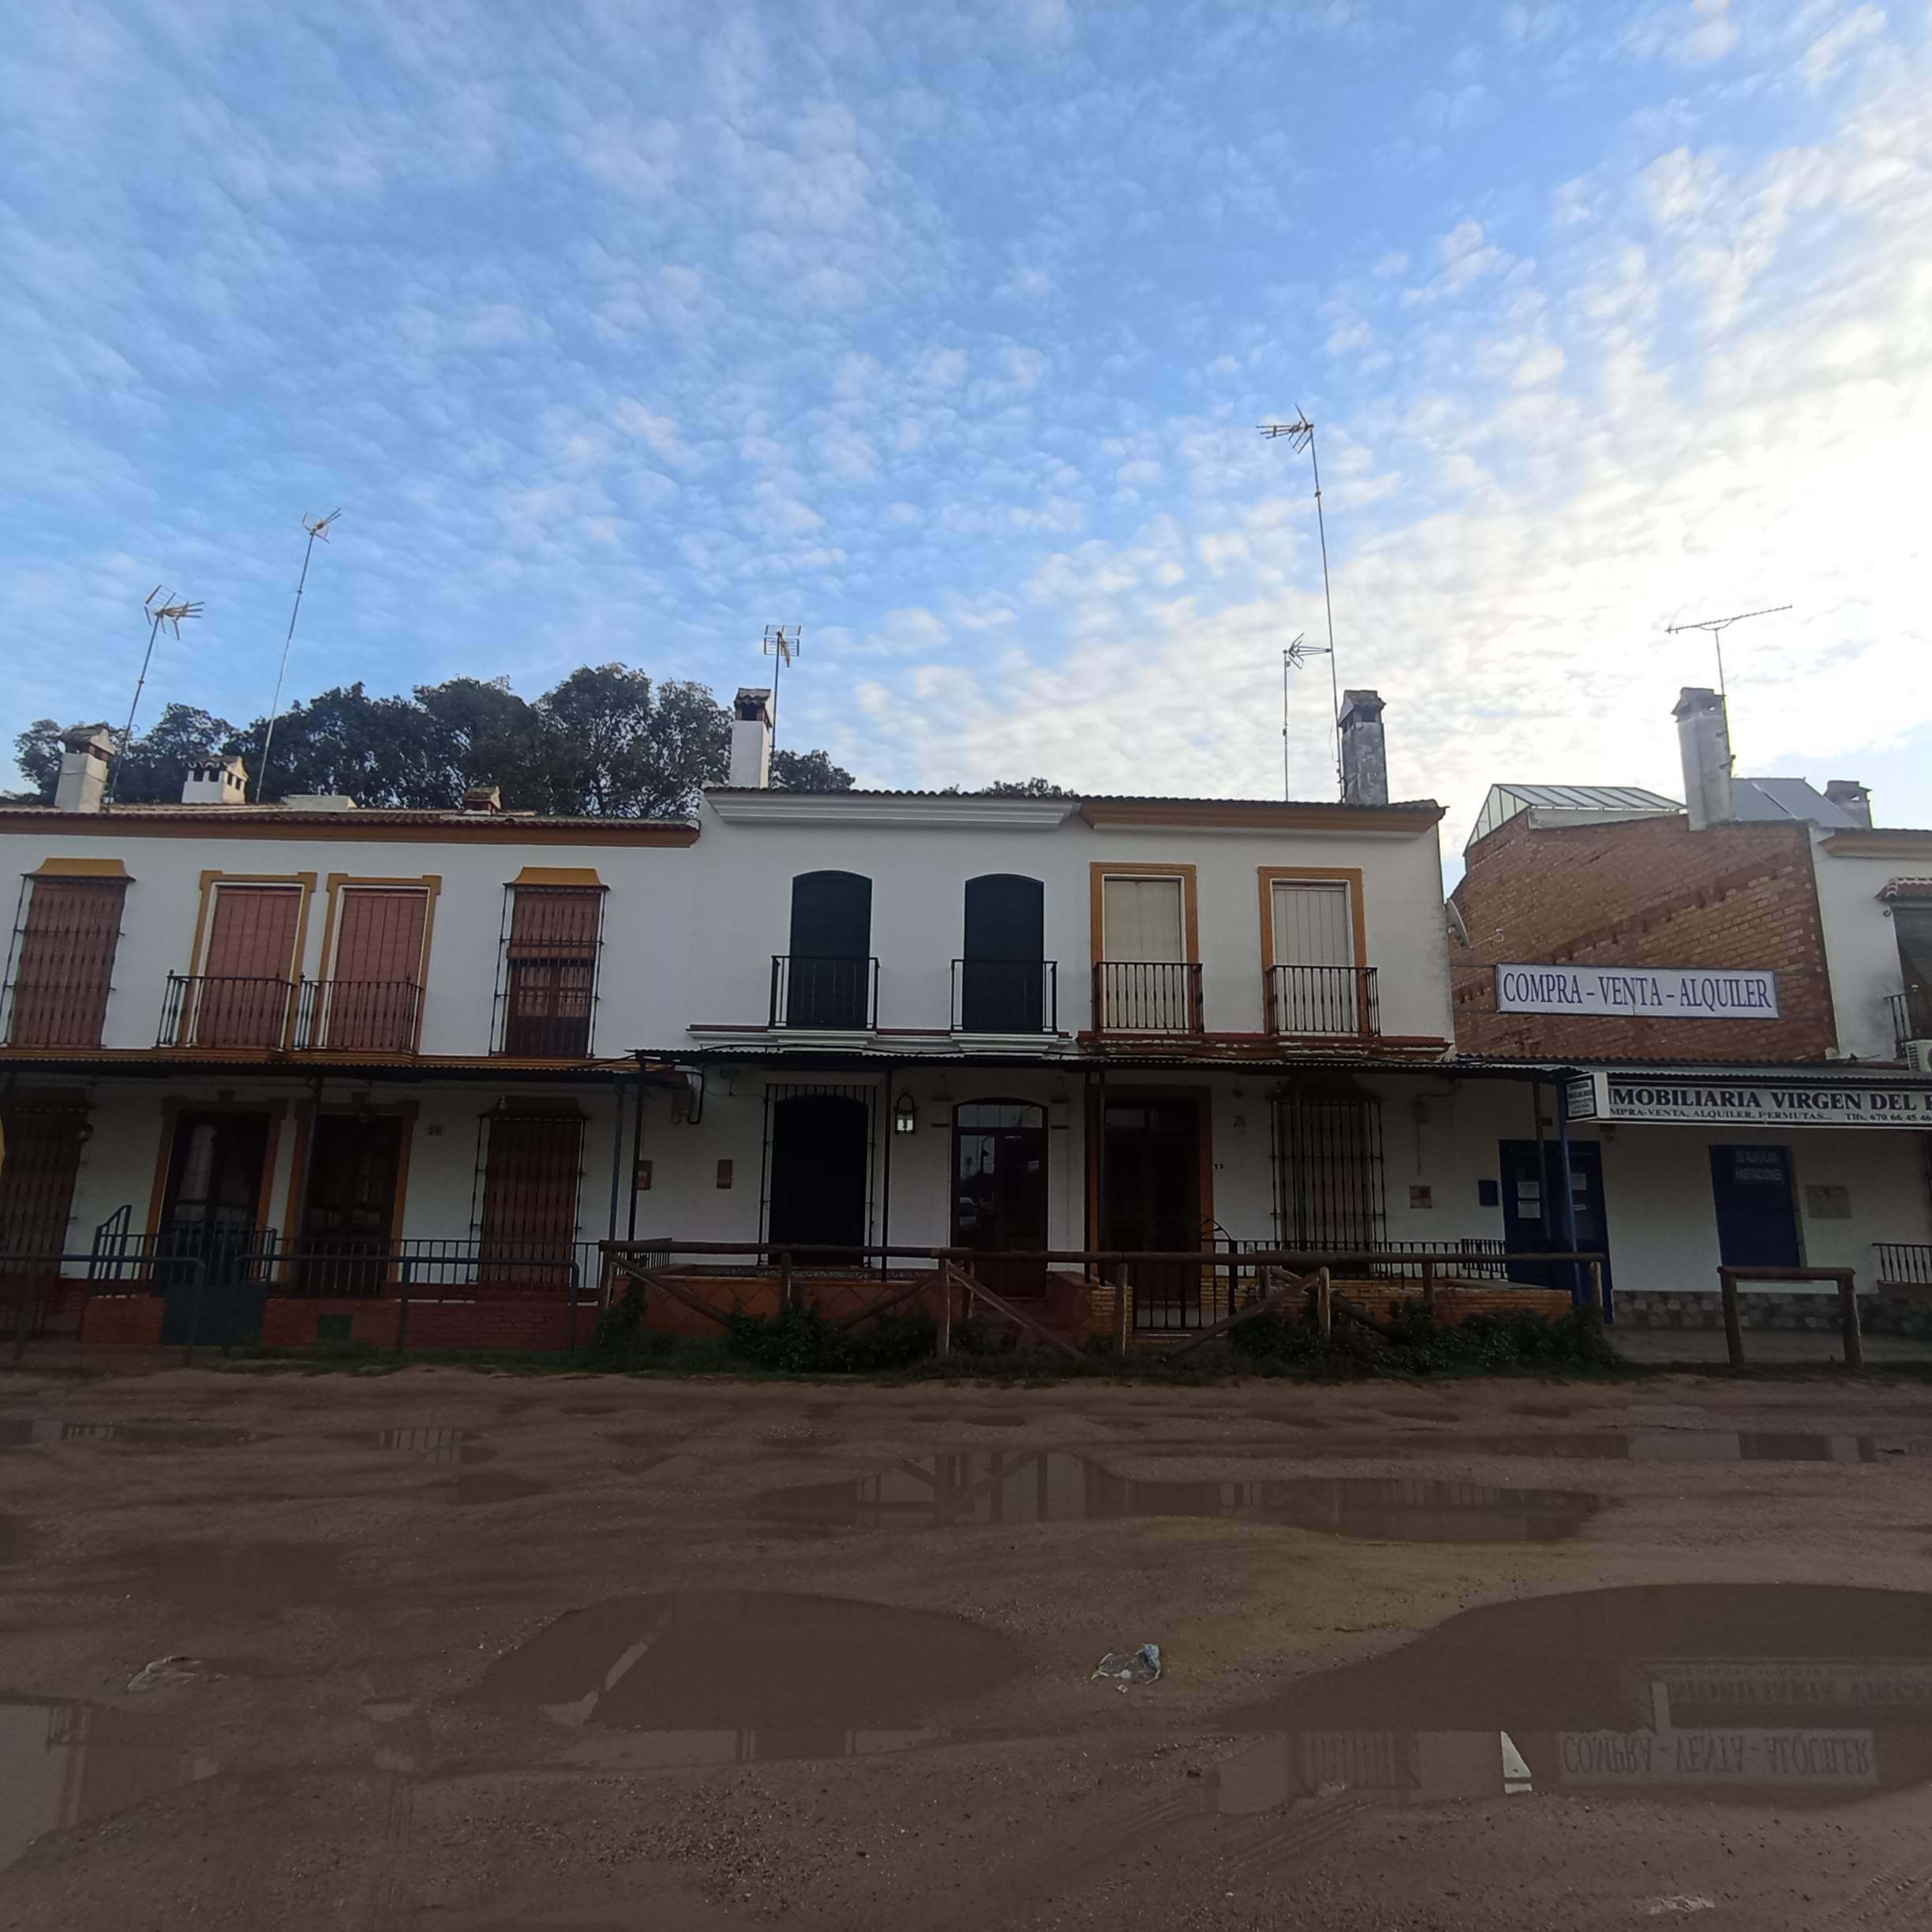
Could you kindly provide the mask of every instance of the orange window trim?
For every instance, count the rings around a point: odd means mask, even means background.
[[[1364,897],[1364,874],[1361,868],[1333,867],[1316,868],[1264,867],[1257,868],[1260,920],[1260,949],[1264,975],[1276,964],[1274,953],[1273,888],[1277,881],[1346,885],[1349,890],[1357,967],[1368,966]]]
[[[1108,878],[1151,877],[1179,878],[1183,886],[1185,943],[1188,964],[1200,964],[1197,899],[1197,867],[1192,863],[1091,862],[1090,865],[1091,961],[1099,964],[1106,958],[1103,910],[1104,883]]]

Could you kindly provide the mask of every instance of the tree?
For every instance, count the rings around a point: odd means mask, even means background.
[[[62,754],[62,737],[63,728],[51,718],[39,718],[17,736],[15,741],[16,762],[31,788],[16,797],[24,802],[51,802],[54,795]]]
[[[534,707],[541,724],[550,786],[549,809],[560,814],[654,818],[690,811],[702,785],[723,782],[728,766],[729,718],[702,685],[673,680],[656,687],[646,674],[614,663],[582,668],[539,698]]]
[[[1042,777],[1035,777],[1020,781],[998,781],[983,788],[982,795],[993,796],[1069,798],[1077,795]]]
[[[796,792],[822,792],[852,790],[854,782],[852,773],[832,763],[827,754],[821,749],[802,753],[779,749],[772,754],[770,781],[772,789]]]

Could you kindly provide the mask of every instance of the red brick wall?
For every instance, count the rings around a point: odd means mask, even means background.
[[[1592,1058],[1789,1061],[1823,1058],[1836,1042],[1807,828],[1798,824],[1743,824],[1692,831],[1683,818],[1538,829],[1522,814],[1470,848],[1466,876],[1451,896],[1469,930],[1470,945],[1449,942],[1457,1046],[1464,1052]],[[1557,964],[1764,968],[1777,971],[1780,1017],[1765,1020],[1656,1019],[1560,1014],[1499,1014],[1495,1009],[1493,964],[1515,961]]]
[[[158,1294],[114,1295],[94,1294],[87,1301],[80,1339],[85,1342],[155,1346],[159,1343],[164,1298]]]

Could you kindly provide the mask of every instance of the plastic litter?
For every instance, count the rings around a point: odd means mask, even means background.
[[[1159,1680],[1163,1670],[1160,1650],[1157,1644],[1149,1643],[1131,1653],[1110,1653],[1103,1657],[1089,1679],[1111,1682],[1124,1694],[1133,1685],[1149,1683]]]
[[[126,1687],[129,1692],[140,1693],[197,1681],[216,1675],[208,1671],[197,1658],[178,1653],[152,1661],[129,1680]]]

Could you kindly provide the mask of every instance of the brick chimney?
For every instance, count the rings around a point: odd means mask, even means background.
[[[247,804],[247,775],[244,762],[238,754],[219,758],[212,755],[190,763],[186,769],[181,801],[185,805],[238,806]]]
[[[1383,728],[1381,721],[1385,704],[1373,689],[1344,691],[1340,721],[1343,803],[1363,805],[1384,805],[1389,803]]]
[[[111,736],[105,724],[73,728],[62,735],[63,753],[57,780],[54,803],[60,811],[95,814],[101,810],[114,747]]]
[[[1869,790],[1860,783],[1854,781],[1834,780],[1826,782],[1823,794],[1828,800],[1838,806],[1860,826],[1869,828],[1873,823]]]
[[[1733,821],[1732,759],[1724,699],[1715,691],[1704,687],[1683,687],[1672,714],[1677,722],[1689,826],[1694,831]]]
[[[466,813],[490,814],[499,814],[502,810],[500,787],[494,785],[473,785],[464,788],[461,809]]]
[[[765,688],[741,687],[736,694],[732,728],[728,781],[732,787],[765,789],[769,786],[773,728],[771,712],[772,691]]]

